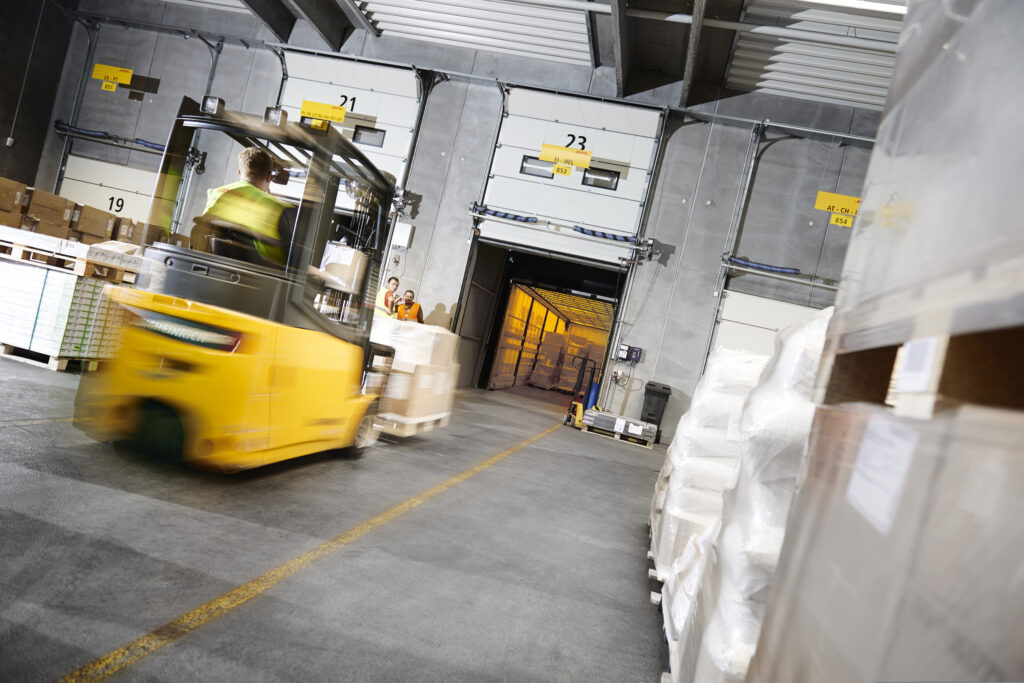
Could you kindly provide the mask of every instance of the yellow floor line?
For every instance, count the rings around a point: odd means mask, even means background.
[[[63,418],[49,418],[22,420],[6,421],[0,421],[0,428],[16,426],[26,426],[42,424],[61,423],[69,423],[74,421],[74,417],[65,417]]]
[[[301,570],[335,552],[344,546],[389,523],[451,488],[485,470],[507,457],[558,429],[562,425],[555,425],[482,462],[436,486],[414,496],[356,527],[230,591],[156,629],[97,659],[63,678],[64,682],[97,681],[106,678],[244,603]]]

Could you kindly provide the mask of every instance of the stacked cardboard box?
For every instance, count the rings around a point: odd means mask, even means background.
[[[565,350],[556,388],[563,391],[572,391],[578,379],[582,362],[577,358],[589,358],[590,343],[586,338],[575,335],[568,335]],[[595,363],[600,363],[601,359],[595,359]]]
[[[378,316],[374,321],[371,336],[372,341],[396,349],[380,407],[380,414],[395,422],[414,423],[446,417],[450,413],[454,400],[454,391],[459,369],[456,358],[458,336],[442,328],[388,319]]]
[[[28,202],[29,197],[28,190],[25,184],[0,177],[0,225],[15,227],[21,228],[22,216]]]
[[[114,214],[87,206],[77,205],[72,213],[71,230],[71,239],[89,245],[114,240],[116,236],[115,230],[117,219]]]
[[[39,189],[32,189],[29,202],[22,220],[21,227],[34,232],[64,239],[69,239],[71,232],[71,224],[76,204],[70,200]]]
[[[116,231],[116,240],[122,242],[130,244],[138,245],[142,244],[143,235],[145,224],[140,222],[135,222],[130,219],[121,217],[118,221]]]
[[[560,374],[565,342],[565,336],[558,333],[548,332],[543,338],[537,353],[535,362],[529,378],[529,384],[545,389],[551,389],[557,384]]]

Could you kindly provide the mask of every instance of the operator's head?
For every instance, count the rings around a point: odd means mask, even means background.
[[[242,150],[239,155],[239,177],[264,191],[268,192],[274,164],[272,156],[264,149],[257,147],[249,147]]]
[[[399,283],[399,279],[393,276],[388,279],[387,284],[387,288],[393,292],[397,291]]]
[[[411,290],[405,290],[404,295],[404,299],[408,302],[412,303],[415,299],[415,295],[414,291],[410,289]]]

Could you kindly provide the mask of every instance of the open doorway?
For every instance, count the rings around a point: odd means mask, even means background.
[[[596,389],[602,379],[610,336],[625,273],[553,255],[531,253],[516,249],[478,242],[474,250],[474,261],[469,273],[463,303],[464,314],[460,323],[460,351],[466,349],[461,362],[474,365],[472,375],[464,376],[465,384],[493,390],[523,393],[555,403],[566,403],[568,395],[575,389],[581,366],[585,368],[585,385],[590,386],[591,376]]]

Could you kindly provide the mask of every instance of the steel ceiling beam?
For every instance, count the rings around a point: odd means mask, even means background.
[[[337,0],[342,10],[352,25],[365,31],[369,34],[375,36],[380,36],[380,31],[359,7],[355,0]]]
[[[281,0],[243,0],[244,4],[248,7],[250,11],[262,21],[279,40],[287,42],[297,19]]]
[[[680,106],[687,107],[689,95],[692,88],[698,53],[699,44],[707,0],[695,0],[689,33],[687,51],[681,90]]]
[[[290,0],[291,3],[300,14],[302,18],[309,22],[333,50],[339,50],[355,25],[342,10],[334,0]]]
[[[611,21],[616,79],[616,95],[621,98],[625,95],[630,65],[631,39],[627,16],[627,0],[611,0],[610,4],[611,12]],[[598,4],[596,3],[583,3],[587,4]]]

